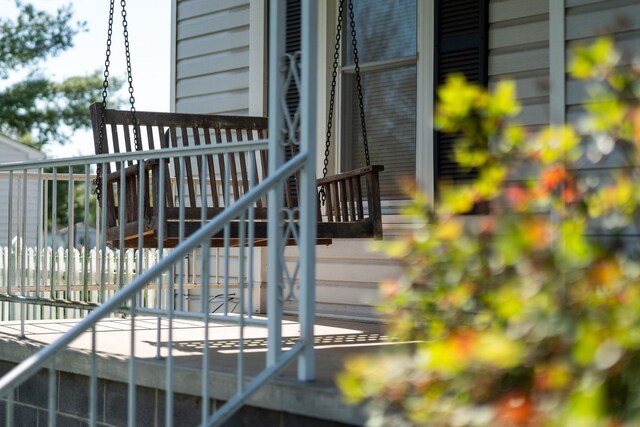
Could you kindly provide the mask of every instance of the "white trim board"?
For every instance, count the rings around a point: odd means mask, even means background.
[[[549,0],[549,67],[550,89],[549,107],[550,109],[550,123],[554,125],[561,125],[565,123],[566,119],[566,83],[565,32],[565,0]]]

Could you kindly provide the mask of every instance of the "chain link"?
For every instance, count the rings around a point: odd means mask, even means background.
[[[361,122],[363,142],[365,156],[366,166],[370,166],[370,160],[366,124],[364,106],[363,92],[362,88],[358,54],[356,32],[352,0],[349,0],[348,5],[349,9],[352,40],[353,53],[357,86]]]
[[[338,15],[338,22],[336,31],[335,42],[334,60],[333,64],[330,97],[328,117],[326,137],[323,167],[323,178],[327,176],[331,142],[333,122],[335,99],[338,70],[338,66],[340,57],[340,50],[342,27],[342,20],[344,8],[344,0],[340,0]],[[326,193],[323,186],[320,191],[322,204],[324,205],[326,201]]]
[[[108,91],[109,81],[108,83],[110,61],[113,27],[114,0],[110,0],[110,4],[108,26],[106,49],[105,69],[103,74],[104,78],[103,82],[102,99],[101,106],[102,104],[99,132],[98,154],[102,154],[103,150],[105,113],[107,102]],[[102,189],[102,166],[99,162],[96,169],[96,177],[93,182],[94,186],[94,192],[99,203],[101,203]]]
[[[110,0],[110,4],[108,25],[106,54],[102,95],[102,106],[99,130],[99,138],[97,154],[102,154],[105,137],[105,114],[107,103],[109,81],[108,83],[113,29],[113,19],[115,4],[115,0]],[[128,26],[125,0],[121,0],[122,13],[121,11],[125,50],[127,74],[130,108],[132,116],[132,121],[135,147],[137,151],[141,151],[141,146],[138,133],[138,122],[136,116],[135,102],[133,85]],[[101,203],[102,189],[102,165],[98,163],[96,171],[96,177],[93,182],[94,188],[94,192],[99,203]]]
[[[343,23],[344,6],[345,0],[340,0],[338,12],[338,20],[336,32],[334,56],[328,116],[325,148],[323,166],[323,178],[327,176],[328,170],[334,113],[337,81]],[[370,167],[370,160],[364,108],[364,100],[360,72],[354,14],[352,0],[348,0],[348,4],[352,41],[353,52],[357,85],[358,97],[364,148],[366,165]],[[323,186],[319,192],[323,206],[326,201],[326,194]]]
[[[138,134],[138,124],[136,114],[134,92],[133,85],[129,38],[126,8],[126,0],[121,0],[122,13],[121,11],[126,60],[127,75],[130,107],[130,109],[132,116],[132,120],[134,140],[135,146],[137,151],[141,151],[141,147]]]

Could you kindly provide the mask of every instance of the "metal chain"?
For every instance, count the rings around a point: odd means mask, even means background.
[[[338,15],[338,21],[335,39],[336,39],[335,46],[331,86],[326,138],[323,167],[323,179],[328,174],[328,169],[330,150],[334,111],[335,99],[339,60],[340,58],[340,45],[342,29],[342,21],[344,6],[344,0],[340,0]],[[326,199],[326,194],[323,186],[320,191],[322,203],[324,206]]]
[[[340,0],[338,14],[338,20],[336,32],[336,40],[335,45],[329,106],[323,168],[323,177],[327,177],[335,106],[336,89],[340,52],[341,36],[343,24],[344,0]],[[370,159],[364,107],[364,101],[359,62],[353,6],[352,0],[349,0],[348,3],[352,42],[356,79],[363,140],[366,165],[370,167]],[[322,204],[324,205],[326,201],[326,194],[324,188],[321,188],[320,193]]]
[[[109,82],[108,82],[111,51],[114,7],[114,0],[110,0],[110,4],[108,26],[106,49],[106,54],[103,85],[102,96],[102,103],[101,117],[99,129],[99,135],[98,154],[103,154],[105,111],[107,103],[107,99]],[[96,171],[96,177],[93,182],[94,186],[94,192],[99,203],[101,203],[102,165],[98,163]]]
[[[122,13],[121,11],[126,59],[128,90],[130,95],[129,100],[131,106],[130,109],[132,116],[133,133],[135,146],[137,151],[141,150],[137,126],[138,124],[136,114],[134,92],[133,86],[132,71],[130,53],[130,46],[128,36],[128,28],[126,8],[126,0],[121,0]]]
[[[362,131],[363,143],[365,154],[366,165],[370,167],[370,162],[368,142],[364,107],[363,92],[362,88],[358,54],[355,24],[352,0],[349,0],[348,5],[349,9],[353,51],[356,78],[360,113]]]

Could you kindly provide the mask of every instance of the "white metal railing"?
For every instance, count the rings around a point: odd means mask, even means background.
[[[183,261],[185,256],[197,249],[202,255],[200,261],[202,277],[207,277],[209,268],[208,243],[211,236],[222,230],[230,221],[247,215],[254,200],[297,171],[307,158],[304,154],[299,154],[238,201],[169,253],[157,263],[140,275],[101,305],[58,340],[26,360],[0,380],[0,395],[9,395],[7,402],[7,415],[12,414],[12,394],[17,386],[40,369],[47,368],[56,355],[87,330],[91,331],[95,347],[97,321],[120,311],[123,306],[128,306],[133,319],[139,315],[150,315],[166,319],[170,322],[177,317],[183,316],[202,320],[206,332],[210,323],[223,322],[245,325],[271,327],[269,320],[254,317],[244,309],[246,292],[240,292],[240,312],[234,316],[226,309],[218,314],[208,312],[208,287],[203,285],[203,307],[199,313],[190,313],[175,307],[172,301],[174,290],[184,284],[184,276],[178,276],[178,283],[174,283],[174,275],[170,275],[170,291],[160,303],[158,308],[145,308],[138,305],[139,294],[151,284],[156,283]],[[238,373],[238,394],[228,402],[229,408],[235,408],[243,402],[247,394],[252,393],[266,380],[277,373],[291,360],[298,356],[305,347],[305,341],[301,341],[295,347],[279,357],[260,374],[247,384],[243,366],[239,362]],[[171,341],[169,337],[167,360],[167,415],[167,420],[173,420],[172,383],[173,379]],[[205,337],[203,344],[202,375],[207,377],[210,363],[208,356],[209,337]],[[89,417],[94,421],[97,402],[96,390],[88,386],[92,401]],[[130,413],[135,415],[135,383],[131,382],[129,390]],[[131,342],[130,370],[135,371],[135,342]],[[212,424],[231,413],[221,409],[214,413]],[[209,417],[208,399],[203,399],[203,413]],[[97,374],[94,361],[90,375],[93,380]],[[242,283],[241,288],[246,291],[251,287],[251,283]],[[247,239],[247,257],[252,248],[251,241]],[[56,405],[57,394],[54,390],[51,405]],[[281,296],[282,287],[276,283],[276,288]],[[97,355],[94,348],[90,356],[95,359]],[[13,419],[7,418],[7,425],[12,425]],[[241,344],[239,358],[244,357]],[[209,394],[208,390],[203,390],[203,397]],[[249,236],[250,224],[244,236]],[[169,328],[170,338],[173,331]]]
[[[137,270],[138,256],[142,257],[142,271],[147,271],[163,257],[157,249],[146,249],[140,252],[134,249],[120,250],[107,248],[104,252],[94,247],[87,251],[82,248],[54,248],[47,246],[39,251],[33,247],[27,247],[24,253],[17,251],[11,247],[0,247],[0,321],[21,321],[21,330],[24,331],[25,324],[31,320],[72,319],[82,317],[99,304],[109,299],[121,286],[118,281],[122,278],[127,284],[139,275]],[[144,307],[155,308],[157,286],[145,290]],[[168,278],[166,274],[162,281],[163,286],[167,286]],[[101,274],[99,268],[104,264],[105,274]],[[120,268],[124,269],[121,275]]]
[[[95,166],[82,159],[75,158],[71,167],[67,164],[72,160],[33,162],[0,166],[0,199],[8,201],[0,209],[0,321],[21,319],[23,331],[25,321],[47,318],[74,318],[83,316],[96,305],[106,300],[118,289],[155,264],[169,250],[154,248],[130,249],[109,247],[103,240],[101,217],[101,209],[90,189],[95,176],[90,172]],[[190,254],[185,261],[183,271],[191,287],[202,281],[195,270],[194,255]],[[220,249],[212,249],[213,272],[209,283],[222,284],[220,263],[223,258]],[[169,181],[173,189],[173,194],[177,194],[178,181],[172,176]],[[41,310],[28,306],[33,304],[46,305],[57,309]],[[68,218],[60,224],[59,202]],[[232,284],[238,284],[237,273],[225,279]],[[86,173],[76,173],[73,169],[84,169]],[[195,185],[201,185],[199,178],[194,177]],[[237,255],[229,254],[232,260],[237,260]],[[110,156],[118,161],[123,158]]]
[[[20,405],[16,391],[21,384],[43,369],[49,372],[48,401],[49,425],[55,425],[59,396],[56,384],[57,358],[77,337],[90,333],[91,350],[86,354],[89,380],[86,393],[89,398],[88,424],[97,426],[98,398],[98,364],[102,356],[97,351],[97,322],[124,310],[130,319],[129,339],[127,406],[129,426],[134,426],[136,418],[136,374],[139,362],[136,356],[136,317],[149,316],[157,318],[156,358],[164,358],[165,420],[170,427],[174,422],[174,382],[179,359],[174,354],[174,321],[181,316],[201,323],[204,334],[200,355],[201,385],[201,425],[219,425],[244,403],[249,396],[292,361],[298,360],[298,380],[314,380],[313,328],[315,309],[315,248],[316,236],[315,139],[316,23],[316,2],[302,2],[302,50],[307,55],[285,55],[284,47],[285,0],[275,0],[270,3],[270,112],[268,141],[180,148],[27,163],[0,166],[0,176],[6,176],[8,183],[7,238],[13,240],[15,228],[21,232],[6,254],[6,287],[18,288],[20,316],[24,326],[28,292],[46,288],[49,293],[61,289],[69,299],[77,282],[85,291],[95,286],[99,290],[111,282],[119,289],[108,298],[103,297],[90,313],[56,341],[32,355],[0,379],[0,398],[5,401],[6,426],[13,426],[16,405]],[[99,230],[105,230],[106,213],[96,205],[95,250],[85,245],[76,253],[73,232],[75,209],[81,205],[85,225],[91,220],[91,171],[99,164],[103,169],[108,162],[138,164],[141,177],[145,162],[153,160],[159,163],[161,195],[163,191],[165,163],[188,156],[202,156],[202,168],[207,168],[206,155],[223,155],[227,163],[231,154],[262,149],[269,145],[269,175],[211,220],[206,221],[206,211],[202,209],[202,227],[169,251],[163,249],[161,227],[158,251],[152,264],[143,264],[142,233],[138,239],[138,252],[131,258],[121,245],[113,270],[107,261],[108,247]],[[210,406],[211,389],[208,379],[215,367],[209,345],[216,339],[209,334],[210,326],[219,323],[234,324],[237,330],[236,392],[224,405],[214,411]],[[264,369],[252,378],[248,378],[245,366],[244,336],[246,327],[265,327],[267,336],[267,356]],[[51,251],[44,235],[51,224],[57,224],[58,183],[62,175],[68,177],[67,194],[70,209],[64,254],[60,255],[54,237]],[[255,200],[268,196],[268,256],[266,264],[259,260],[253,246]],[[283,347],[283,304],[286,298],[298,298],[300,336],[296,345],[286,351]],[[228,236],[232,220],[239,223],[237,249],[227,244],[221,249],[222,264],[212,263],[210,239],[222,231]],[[284,182],[296,174],[300,178],[300,207],[294,212],[283,207]],[[35,259],[44,261],[35,263],[33,275],[27,274],[31,262],[27,244],[31,194],[35,194],[35,213],[45,211],[45,215],[35,215]],[[267,285],[266,318],[254,316],[252,300],[262,278],[255,277],[258,270],[266,270]],[[221,308],[213,313],[211,307],[213,265],[221,269],[214,274],[221,279]],[[284,241],[296,240],[300,256],[294,266],[284,260]],[[297,112],[289,111],[284,96],[293,85],[299,91],[301,101]],[[200,295],[199,307],[189,307],[185,298],[189,285],[194,283]],[[13,188],[18,175],[24,184],[30,174],[36,174],[36,191],[27,193],[27,184]],[[141,304],[141,293],[155,289],[155,301],[150,307]],[[297,155],[284,162],[286,144],[295,144]],[[76,192],[75,185],[76,170],[80,170],[83,191]],[[51,265],[65,265],[65,276],[56,276],[60,271]],[[126,266],[135,264],[135,273],[129,278]],[[201,197],[207,197],[206,182],[202,181]],[[165,342],[161,344],[161,323],[165,328]],[[51,192],[45,179],[50,172]],[[162,207],[159,214],[161,224],[164,216]],[[7,299],[17,293],[6,291]],[[142,180],[138,192],[145,192]],[[234,290],[231,281],[232,276],[237,283]],[[232,293],[238,300],[230,304]],[[14,222],[15,214],[24,220]],[[295,224],[285,218],[297,218]]]

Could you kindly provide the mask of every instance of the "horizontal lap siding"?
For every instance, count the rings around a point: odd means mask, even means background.
[[[175,112],[186,113],[249,115],[249,82],[250,4],[248,0],[178,0],[176,12],[176,21],[175,82]],[[225,280],[222,267],[226,261],[223,250],[213,249],[211,255],[211,269],[208,281],[212,286],[210,293],[218,292]],[[238,251],[232,248],[229,254],[229,265],[230,273],[228,278],[233,293],[238,280]],[[191,290],[188,302],[190,309],[196,309],[201,304],[197,290]],[[261,303],[259,295],[255,295],[253,309],[257,309]],[[202,282],[199,271],[195,271],[195,282]],[[256,250],[256,260],[261,260],[261,250]],[[259,282],[262,278],[257,272],[253,279]],[[261,292],[258,285],[255,292]]]
[[[630,58],[640,58],[640,3],[636,0],[566,0],[566,19],[567,57],[570,61],[572,47],[582,44],[591,43],[599,36],[603,34],[613,35],[617,48],[629,55],[622,58],[622,63],[626,65],[630,62]],[[579,124],[585,115],[585,103],[588,98],[588,83],[578,81],[567,77],[567,119],[570,123]],[[603,183],[617,171],[629,166],[629,161],[622,156],[615,153],[605,158],[595,165],[588,164],[589,169],[582,172],[592,175],[594,179]],[[640,227],[637,223],[622,231],[631,246],[637,251],[637,237],[640,233]],[[599,234],[597,230],[593,230],[595,234]]]
[[[23,225],[24,223],[25,243],[29,246],[34,248],[37,243],[37,228],[38,224],[37,207],[37,201],[35,197],[38,193],[38,182],[34,179],[29,179],[27,183],[27,200],[22,199],[22,184],[19,185],[18,176],[22,176],[22,172],[14,173],[12,193],[12,214],[11,231],[9,232],[8,212],[9,188],[9,180],[7,176],[0,177],[0,199],[5,201],[0,211],[0,246],[8,246],[14,237],[23,233]]]
[[[502,80],[514,80],[517,86],[518,97],[523,107],[518,119],[520,123],[531,126],[543,125],[549,123],[549,25],[548,2],[543,0],[491,0],[489,7],[489,86],[494,87],[496,83]]]
[[[236,0],[209,1],[203,0],[183,0],[178,2],[177,10],[176,45],[176,111],[190,113],[248,114],[249,102],[249,2]]]
[[[23,204],[22,191],[19,187],[19,182],[22,178],[22,171],[17,171],[13,173],[12,210],[12,218],[11,233],[9,233],[9,225],[8,221],[9,179],[8,173],[0,174],[0,200],[5,201],[0,210],[0,246],[6,246],[10,244],[13,237],[22,232],[23,220],[26,224],[26,243],[35,247],[37,235],[37,201],[36,197],[38,189],[36,178],[28,178],[26,203]],[[4,163],[44,159],[44,154],[32,149],[24,150],[19,149],[9,144],[4,144],[0,139],[0,162]],[[30,170],[31,173],[36,173],[36,170]]]
[[[371,252],[372,240],[366,239],[349,240],[337,239],[329,246],[317,246],[316,273],[316,295],[317,305],[316,309],[319,316],[327,316],[346,317],[354,319],[373,319],[377,318],[375,307],[380,302],[379,283],[386,279],[399,277],[401,273],[401,265],[383,254]],[[291,267],[297,259],[297,248],[287,248],[287,262]],[[385,224],[384,232],[386,241],[394,238],[393,233],[389,228],[394,226]],[[289,301],[286,305],[286,310],[297,311],[297,301]],[[383,221],[388,221],[387,217],[383,217]]]
[[[517,120],[535,131],[550,122],[549,57],[549,0],[491,0],[489,10],[489,85],[494,88],[498,81],[505,79],[514,80],[517,86],[519,100],[523,108]],[[377,283],[386,278],[398,277],[401,270],[400,266],[382,255],[369,253],[371,241],[335,241],[331,247],[318,247],[317,277],[318,281],[318,312],[340,316],[367,317],[376,315],[372,305],[379,301]],[[618,45],[638,57],[640,53],[640,5],[637,0],[566,0],[566,30],[568,59],[570,46],[576,41],[590,41],[603,32],[614,33]],[[586,90],[584,84],[567,79],[567,121],[576,122],[583,115]],[[596,166],[598,171],[584,171],[601,176],[610,175],[615,169],[621,167],[620,159],[614,157]],[[397,217],[385,216],[385,239],[390,239],[404,228]],[[640,233],[640,225],[627,229],[630,244],[637,244],[632,236]]]
[[[637,58],[640,53],[639,45],[640,41],[640,4],[635,0],[614,0],[600,1],[574,0],[569,4],[575,4],[575,7],[568,7],[566,11],[567,33],[567,58],[571,57],[571,48],[577,44],[582,44],[592,42],[600,35],[604,33],[613,34],[618,48],[633,55],[623,58],[622,63],[627,65],[631,56]],[[575,111],[587,99],[587,83],[568,78],[567,87],[567,104],[570,109]]]

